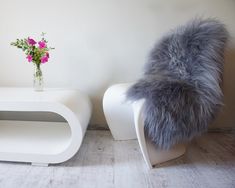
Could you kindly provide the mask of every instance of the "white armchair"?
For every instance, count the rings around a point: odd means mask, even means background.
[[[159,149],[155,146],[145,137],[144,130],[144,118],[143,114],[144,100],[137,101],[132,104],[125,100],[125,94],[127,90],[132,84],[130,83],[126,83],[124,84],[118,84],[114,85],[107,89],[104,95],[103,102],[103,106],[104,112],[108,125],[115,140],[119,140],[138,139],[139,145],[145,161],[148,167],[151,168],[156,165],[179,157],[184,154],[186,150],[186,146],[182,144],[177,145],[169,150],[165,150]]]

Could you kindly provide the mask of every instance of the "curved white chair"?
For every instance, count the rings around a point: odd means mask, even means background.
[[[47,166],[48,164],[59,163],[63,162],[69,159],[77,152],[81,145],[91,114],[91,104],[87,95],[75,90],[51,89],[47,89],[42,92],[36,92],[31,89],[17,88],[0,88],[0,113],[16,114],[19,113],[31,116],[33,112],[34,117],[35,116],[40,113],[46,116],[48,113],[58,117],[58,118],[63,120],[62,122],[44,121],[45,120],[37,121],[27,121],[21,119],[7,120],[3,117],[1,117],[0,124],[0,161],[8,161],[29,162],[35,165]]]
[[[156,148],[145,136],[144,131],[144,119],[143,114],[144,100],[137,101],[132,104],[126,102],[125,97],[126,90],[133,84],[129,83],[124,84],[119,84],[111,86],[105,93],[103,100],[103,106],[106,119],[112,134],[115,140],[124,140],[133,139],[137,138],[145,161],[148,167],[151,168],[156,165],[179,157],[184,154],[186,150],[186,146],[182,144],[177,145],[169,150],[164,150]]]
[[[173,159],[177,158],[181,156],[185,153],[186,149],[185,145],[184,144],[180,144],[176,145],[172,148],[169,150],[165,150],[159,149],[154,145],[153,145],[149,139],[145,137],[144,130],[144,117],[143,112],[144,104],[144,100],[140,100],[138,101],[133,103],[133,109],[134,115],[135,127],[139,144],[145,161],[149,168],[151,168],[156,165]]]
[[[131,104],[127,104],[125,97],[125,93],[130,86],[129,82],[128,84],[118,84],[114,85],[107,89],[104,95],[103,100],[103,107],[104,113],[106,120],[114,139],[117,140],[124,140],[135,139],[137,138],[134,126],[134,118]]]

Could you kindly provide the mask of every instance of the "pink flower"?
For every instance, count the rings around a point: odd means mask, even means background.
[[[29,55],[26,57],[29,63],[30,62],[34,59],[33,58],[31,55]]]
[[[45,56],[41,57],[40,61],[41,59],[41,63],[45,63],[48,62],[48,58],[45,54]]]
[[[39,44],[39,48],[42,49],[46,47],[46,42],[44,41],[39,41],[38,44]]]
[[[28,44],[34,46],[36,43],[34,39],[28,37],[28,41],[27,39]]]

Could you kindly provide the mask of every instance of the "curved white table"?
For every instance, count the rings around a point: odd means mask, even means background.
[[[91,105],[89,97],[76,90],[52,89],[47,89],[42,92],[36,92],[31,88],[0,88],[0,112],[12,114],[17,112],[32,115],[36,115],[41,113],[41,116],[51,114],[58,117],[63,122],[43,121],[26,121],[21,119],[20,121],[16,119],[12,120],[0,120],[0,161],[8,161],[29,162],[35,165],[41,165],[46,166],[51,163],[60,163],[69,159],[77,152],[81,145],[91,114]]]

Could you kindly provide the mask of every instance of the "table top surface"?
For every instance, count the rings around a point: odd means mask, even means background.
[[[0,87],[0,102],[26,102],[49,101],[61,101],[73,98],[74,97],[78,97],[80,94],[79,90],[72,89],[52,88],[47,88],[42,91],[34,91],[33,88],[23,88],[11,87],[13,88],[7,87]]]

